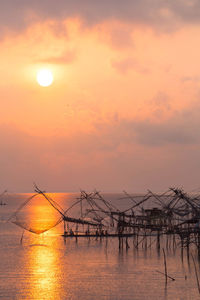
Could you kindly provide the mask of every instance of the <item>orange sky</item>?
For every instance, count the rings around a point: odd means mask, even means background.
[[[176,5],[169,1],[170,5],[166,8],[159,3],[145,11],[146,0],[142,0],[139,5],[126,1],[131,13],[138,10],[138,14],[129,14],[128,8],[123,11],[119,1],[99,4],[88,0],[85,11],[81,9],[80,1],[67,13],[61,13],[64,2],[60,2],[56,11],[53,3],[44,14],[44,8],[37,0],[28,7],[25,1],[19,1],[21,10],[16,12],[13,20],[10,13],[17,8],[4,6],[6,17],[0,22],[0,69],[1,79],[0,83],[1,109],[0,131],[1,141],[0,157],[1,171],[0,176],[2,189],[6,188],[12,191],[31,191],[33,181],[48,191],[76,191],[80,189],[99,189],[103,191],[120,191],[124,189],[135,192],[145,191],[148,187],[158,191],[177,185],[190,190],[199,187],[200,141],[199,127],[200,123],[199,101],[200,93],[199,55],[200,45],[200,18],[194,14],[198,3],[185,1]],[[42,68],[50,68],[54,75],[54,83],[49,87],[40,87],[36,81],[37,71]]]

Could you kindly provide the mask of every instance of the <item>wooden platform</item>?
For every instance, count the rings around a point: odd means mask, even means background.
[[[78,237],[85,238],[83,237],[88,238],[92,237],[99,238],[103,238],[116,237],[120,238],[121,237],[131,237],[137,235],[134,233],[128,233],[118,234],[112,233],[114,234],[100,235],[94,234],[90,233],[92,234],[72,234],[74,235],[66,234],[61,235],[66,238],[80,238]]]

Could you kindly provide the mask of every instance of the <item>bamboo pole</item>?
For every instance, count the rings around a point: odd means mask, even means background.
[[[168,277],[167,272],[167,265],[165,251],[163,247],[163,255],[164,261],[165,275],[165,282],[167,286],[167,281]]]

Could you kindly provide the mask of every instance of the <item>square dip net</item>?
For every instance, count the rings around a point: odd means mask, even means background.
[[[28,231],[36,234],[40,234],[45,232],[51,229],[57,225],[63,220],[62,215],[62,208],[47,194],[36,189],[36,193],[30,196],[16,211],[9,219],[9,221],[24,229]]]

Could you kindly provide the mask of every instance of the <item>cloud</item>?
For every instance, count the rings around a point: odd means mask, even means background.
[[[198,76],[183,76],[181,79],[182,82],[197,82],[197,84],[200,80],[200,77]]]
[[[44,183],[51,189],[51,183],[55,187],[61,186],[63,190],[66,184],[66,189],[72,189],[77,190],[79,185],[78,180],[87,182],[86,178],[91,175],[97,179],[107,167],[105,162],[115,159],[117,147],[121,143],[119,133],[115,132],[112,127],[106,132],[106,127],[93,133],[78,133],[72,136],[45,136],[41,137],[32,135],[19,128],[15,127],[15,124],[0,124],[0,131],[1,142],[0,155],[0,162],[1,170],[0,177],[1,185],[10,189],[24,190],[27,187],[31,188],[32,183],[35,181],[42,184]],[[68,182],[65,184],[67,178]]]
[[[200,134],[199,130],[200,124],[200,110],[199,103],[197,102],[187,108],[183,109],[180,111],[172,109],[170,103],[171,100],[168,95],[160,91],[152,100],[151,104],[154,109],[152,112],[153,118],[151,118],[151,114],[147,117],[141,120],[125,119],[119,117],[115,119],[114,117],[110,123],[96,123],[97,132],[101,132],[100,139],[104,139],[104,144],[105,148],[109,145],[108,141],[112,140],[111,146],[112,144],[111,150],[118,147],[121,145],[138,145],[146,147],[153,147],[176,146],[180,146],[182,147],[190,145],[200,145]],[[170,114],[164,117],[165,113],[170,111]],[[97,138],[97,145],[100,145],[100,143]]]
[[[175,1],[171,0],[167,1],[161,0],[143,0],[139,1],[133,0],[127,0],[124,2],[120,0],[112,0],[108,1],[104,0],[100,1],[92,0],[73,0],[60,0],[56,1],[52,0],[34,0],[29,1],[23,0],[14,1],[10,0],[2,0],[0,3],[0,24],[2,29],[10,28],[11,29],[18,30],[37,20],[56,19],[62,20],[67,18],[80,17],[88,24],[96,24],[109,19],[117,19],[126,22],[145,24],[162,28],[170,28],[176,24],[177,20],[190,23],[199,22],[200,18],[200,5],[199,1],[191,0],[179,0]]]
[[[69,64],[75,61],[76,57],[77,57],[76,52],[74,49],[73,51],[69,51],[65,52],[58,56],[53,56],[42,58],[39,60],[36,61],[38,62],[46,63],[59,64]]]
[[[133,71],[144,74],[144,73],[148,73],[150,71],[145,67],[144,67],[138,62],[132,58],[130,57],[127,58],[119,60],[112,60],[111,63],[112,67],[116,69],[117,71],[123,75],[130,71]]]
[[[188,144],[199,143],[200,139],[200,134],[199,136],[198,132],[194,132],[192,128],[188,129],[186,124],[177,122],[170,120],[168,120],[168,121],[162,124],[157,124],[149,122],[143,122],[135,124],[133,124],[133,129],[136,133],[137,140],[140,144],[152,146],[162,146],[168,144],[183,144],[181,145]]]
[[[128,131],[133,132],[136,140],[139,144],[149,146],[155,146],[178,145],[196,145],[200,143],[200,134],[199,129],[200,125],[200,121],[199,104],[197,103],[188,108],[181,111],[171,111],[171,116],[164,119],[162,115],[162,109],[156,111],[156,119],[153,120],[147,119],[140,121],[127,121],[126,126]],[[164,104],[164,109],[171,109],[168,103]],[[160,98],[161,100],[165,99],[165,95]],[[160,118],[159,117],[158,111],[161,111]],[[159,100],[158,96],[157,100]]]
[[[0,152],[0,161],[1,171],[0,176],[1,186],[10,190],[25,191],[30,191],[34,181],[49,191],[63,191],[72,190],[77,191],[79,187],[88,189],[95,188],[110,190],[132,188],[136,185],[136,191],[146,188],[159,188],[166,184],[166,188],[171,184],[180,184],[182,179],[187,183],[186,175],[180,174],[178,170],[186,170],[192,166],[194,167],[194,174],[198,174],[196,162],[199,158],[200,138],[199,128],[200,124],[199,111],[196,106],[196,110],[187,110],[174,114],[170,119],[162,121],[136,120],[126,120],[115,116],[106,122],[100,121],[95,123],[93,132],[77,132],[71,135],[36,136],[29,134],[12,124],[0,124],[1,145]],[[174,177],[169,177],[170,172],[174,172]],[[165,168],[165,177],[161,168]],[[193,184],[192,180],[188,181]]]
[[[98,26],[98,32],[101,33],[103,32],[104,37],[103,38],[113,49],[122,51],[123,50],[131,49],[134,47],[133,34],[133,28],[128,24],[122,23],[117,21],[109,23],[110,22],[108,22]]]

